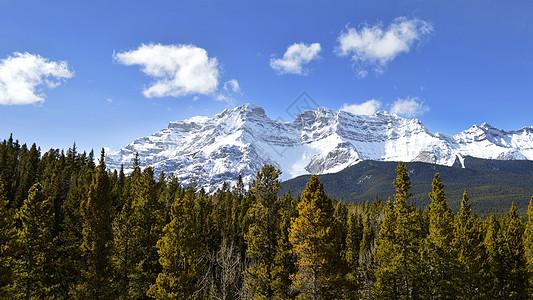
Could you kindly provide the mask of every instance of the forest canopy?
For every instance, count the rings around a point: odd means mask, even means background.
[[[445,186],[436,172],[427,199],[429,204],[422,209],[413,205],[411,180],[405,164],[398,163],[395,179],[390,183],[396,192],[384,201],[376,197],[363,203],[346,203],[328,196],[318,176],[311,176],[302,193],[294,195],[289,191],[280,196],[280,171],[270,165],[265,165],[247,189],[240,178],[236,186],[224,185],[211,195],[196,187],[194,182],[185,187],[173,175],[157,174],[149,167],[141,169],[137,158],[132,173],[126,174],[121,170],[112,171],[106,168],[103,149],[96,163],[93,153],[78,153],[75,146],[65,151],[52,149],[43,154],[35,144],[29,147],[10,138],[0,143],[0,297],[4,299],[20,298],[95,299],[368,299],[380,298],[467,299],[523,299],[531,297],[533,261],[533,201],[529,206],[527,219],[522,218],[513,203],[506,214],[481,218],[471,208],[468,193],[464,193],[459,211],[455,213],[448,207]]]

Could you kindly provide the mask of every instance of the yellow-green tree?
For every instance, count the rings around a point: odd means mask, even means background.
[[[188,193],[182,198],[177,198],[171,207],[171,222],[164,227],[162,236],[157,243],[159,258],[159,262],[162,267],[162,271],[158,275],[155,283],[151,285],[147,293],[148,296],[158,299],[191,299],[199,293],[202,268],[202,259],[205,252],[205,246],[201,243],[195,230],[194,193]]]
[[[260,172],[257,172],[257,177],[253,180],[250,193],[254,201],[248,211],[248,215],[250,222],[250,226],[245,236],[245,240],[247,245],[247,254],[251,261],[251,263],[245,271],[245,280],[246,288],[250,294],[259,299],[271,299],[274,294],[273,284],[274,280],[273,272],[279,233],[280,235],[280,215],[281,201],[277,195],[280,185],[279,176],[281,172],[271,165],[265,165]]]
[[[45,298],[52,297],[54,293],[53,289],[58,285],[58,279],[54,273],[54,248],[55,242],[52,235],[54,220],[53,205],[51,199],[43,194],[42,188],[40,184],[36,183],[29,189],[28,198],[24,200],[22,205],[18,212],[18,217],[21,225],[17,230],[16,245],[17,243],[17,253],[14,265],[14,273],[15,277],[13,289],[15,298],[23,299]]]
[[[528,208],[528,219],[526,223],[524,235],[524,240],[525,254],[527,263],[528,273],[533,275],[533,197],[532,195]],[[529,285],[531,288],[533,285],[532,281],[533,277],[530,276],[530,280]]]
[[[455,274],[456,258],[455,249],[452,245],[454,235],[453,216],[451,209],[448,208],[443,184],[438,173],[436,173],[433,180],[432,187],[432,191],[429,195],[431,202],[429,206],[429,235],[425,238],[422,252],[422,256],[424,267],[424,281],[426,285],[423,290],[423,294],[429,298],[447,299],[454,298],[454,290],[455,286],[453,279]]]
[[[421,288],[421,266],[419,253],[421,241],[421,216],[419,212],[412,204],[408,204],[407,200],[412,196],[411,190],[411,184],[406,165],[400,161],[396,170],[397,178],[392,182],[396,188],[395,199],[392,209],[389,202],[385,211],[385,217],[380,230],[374,251],[377,268],[375,275],[376,281],[374,293],[380,297],[406,299],[419,297]]]
[[[112,231],[111,224],[113,213],[112,208],[111,187],[105,163],[105,152],[102,148],[101,156],[90,186],[87,200],[82,203],[81,208],[83,221],[82,226],[83,241],[81,247],[85,267],[82,271],[83,282],[81,282],[77,292],[80,297],[84,297],[98,299],[109,297],[110,290],[111,270],[110,256],[112,248]]]
[[[298,204],[298,217],[292,220],[289,234],[289,238],[293,248],[293,252],[296,257],[296,272],[292,279],[292,288],[299,292],[299,299],[331,299],[335,290],[336,271],[340,260],[339,253],[336,252],[336,245],[341,242],[338,237],[336,220],[333,216],[334,209],[332,201],[325,193],[323,187],[317,176],[312,175],[301,196],[302,201]]]
[[[13,280],[12,271],[13,247],[16,232],[15,230],[13,214],[12,210],[8,208],[8,202],[4,195],[3,183],[0,178],[0,298],[9,299],[11,294],[10,294],[8,289]]]
[[[484,234],[481,222],[472,212],[468,199],[468,195],[465,190],[462,198],[461,207],[459,212],[455,219],[453,247],[455,249],[457,257],[457,268],[459,271],[451,276],[456,286],[457,298],[464,299],[485,299],[487,296],[487,289],[491,284],[487,272],[487,253],[484,241]]]

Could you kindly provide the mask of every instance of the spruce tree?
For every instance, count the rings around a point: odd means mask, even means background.
[[[376,277],[376,283],[373,292],[377,298],[400,299],[402,280],[399,269],[401,258],[399,244],[399,238],[396,233],[397,223],[397,213],[392,203],[390,197],[385,206],[385,212],[376,241],[376,246],[373,251],[373,255],[377,268],[375,275]]]
[[[98,167],[97,167],[90,186],[87,199],[82,205],[82,229],[83,241],[81,248],[86,267],[82,272],[83,281],[80,285],[79,290],[81,297],[87,297],[95,299],[101,299],[109,297],[110,290],[111,270],[110,256],[112,247],[112,232],[111,223],[113,214],[112,210],[111,187],[109,180],[105,163],[105,154],[104,149],[102,149]]]
[[[295,197],[291,197],[290,190],[282,196],[282,200],[280,230],[280,234],[277,241],[277,247],[274,259],[274,267],[272,272],[273,276],[273,281],[274,299],[288,299],[292,297],[293,293],[290,289],[292,282],[290,278],[290,275],[295,273],[295,258],[292,252],[292,245],[289,239],[289,231],[292,219],[296,218],[298,215],[297,205],[298,207],[298,199]]]
[[[346,239],[346,249],[345,258],[347,270],[347,277],[346,279],[348,287],[348,295],[354,298],[361,297],[358,293],[361,288],[363,283],[359,274],[359,270],[360,266],[359,261],[359,251],[360,251],[363,234],[363,225],[361,215],[356,212],[355,213],[351,213],[348,219]]]
[[[505,265],[507,270],[504,274],[503,282],[504,284],[504,297],[511,299],[527,299],[527,284],[530,276],[527,271],[527,263],[525,255],[525,250],[523,242],[523,234],[524,230],[522,221],[517,211],[516,207],[513,202],[509,212],[506,216],[508,220],[504,229],[504,241]]]
[[[411,190],[411,184],[406,165],[400,161],[396,170],[397,178],[392,182],[396,189],[394,207],[394,214],[389,213],[390,217],[387,223],[383,222],[380,233],[382,241],[376,241],[375,257],[378,268],[376,272],[376,284],[375,293],[380,296],[406,298],[415,298],[419,296],[421,288],[421,267],[419,255],[421,240],[421,216],[418,210],[411,204],[406,203],[412,195]],[[382,236],[381,231],[385,231]]]
[[[429,195],[431,202],[429,206],[429,233],[424,242],[423,258],[425,279],[424,282],[428,285],[423,289],[426,297],[431,298],[446,299],[455,298],[453,278],[456,273],[455,268],[456,264],[455,260],[456,256],[455,250],[452,244],[454,233],[453,215],[450,208],[448,208],[443,184],[438,173],[436,173],[432,184],[432,191]]]
[[[298,299],[326,299],[338,297],[335,293],[336,280],[340,259],[340,254],[336,252],[336,244],[343,242],[338,240],[337,221],[333,216],[334,209],[332,201],[325,193],[323,187],[316,175],[312,175],[301,196],[302,200],[298,206],[298,216],[291,223],[289,238],[293,248],[293,252],[296,257],[296,273],[292,279],[292,288],[299,292]]]
[[[528,272],[530,275],[533,274],[533,196],[532,196],[529,203],[528,208],[527,215],[528,213],[528,219],[525,225],[524,240],[525,254],[527,262]],[[530,290],[529,292],[533,292],[533,276],[530,276],[530,280],[529,284]]]
[[[257,172],[257,176],[252,183],[250,193],[254,200],[253,204],[248,211],[248,215],[250,220],[250,226],[245,236],[245,240],[247,244],[247,254],[251,261],[251,265],[245,270],[245,281],[248,292],[256,297],[271,299],[274,293],[273,284],[274,279],[272,274],[274,267],[274,259],[276,254],[277,248],[278,237],[280,233],[280,212],[281,202],[277,194],[280,187],[280,183],[279,176],[281,172],[271,165],[265,165],[262,170]]]
[[[40,184],[36,183],[29,190],[28,197],[24,202],[18,212],[18,218],[20,222],[20,226],[17,230],[16,238],[17,252],[14,269],[14,273],[15,277],[13,289],[15,298],[22,298],[26,299],[35,298],[48,298],[53,296],[58,283],[58,279],[55,275],[54,265],[55,242],[53,238],[54,211],[51,199],[46,197],[43,192]]]
[[[465,190],[462,198],[461,207],[459,212],[455,219],[453,247],[457,254],[457,265],[458,271],[452,276],[457,292],[457,298],[466,299],[485,299],[487,296],[487,290],[491,284],[487,275],[487,252],[485,247],[483,230],[480,220],[472,215],[472,211],[468,199],[468,195]]]
[[[13,215],[13,211],[8,208],[8,202],[4,195],[3,183],[0,177],[0,298],[7,299],[12,298],[12,294],[9,292],[9,288],[13,281],[12,267],[14,255],[14,242],[16,237],[16,233]]]
[[[503,289],[505,285],[504,280],[505,272],[507,272],[505,262],[505,258],[503,230],[501,229],[499,220],[492,213],[486,221],[486,233],[484,243],[487,249],[487,268],[489,280],[492,284],[487,292],[487,298],[494,299],[503,299],[504,295]]]
[[[150,284],[154,282],[160,270],[156,245],[164,225],[164,207],[159,201],[157,195],[157,188],[152,168],[148,167],[141,173],[140,168],[136,167],[130,178],[127,197],[124,198],[124,203],[121,210],[113,222],[114,246],[113,262],[117,277],[114,281],[122,298],[142,298],[148,289]]]
[[[158,275],[156,281],[150,287],[147,293],[148,296],[158,299],[191,299],[197,296],[200,292],[201,279],[205,275],[202,263],[206,245],[202,244],[195,229],[195,221],[194,200],[193,195],[187,193],[184,198],[177,198],[172,205],[170,215],[171,222],[165,226],[163,230],[163,234],[157,243],[159,258],[159,262],[162,267],[161,271]]]
[[[61,275],[61,284],[60,288],[63,295],[70,294],[74,297],[77,293],[77,288],[82,282],[81,268],[86,264],[81,246],[83,242],[83,222],[82,203],[86,202],[92,180],[93,170],[84,164],[81,169],[74,174],[71,179],[71,183],[66,200],[62,205],[61,209],[64,216],[61,226],[61,232],[59,237],[58,250],[59,254],[58,265]]]

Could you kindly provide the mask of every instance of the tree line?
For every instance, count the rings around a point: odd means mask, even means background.
[[[407,167],[401,161],[396,169],[395,194],[385,202],[378,199],[364,203],[345,203],[327,196],[317,176],[312,176],[301,194],[293,195],[289,192],[279,196],[281,172],[270,165],[265,165],[247,189],[240,178],[234,187],[225,184],[211,195],[197,188],[194,181],[184,188],[175,176],[156,175],[150,166],[141,170],[137,155],[131,173],[107,170],[103,149],[96,165],[93,153],[78,153],[75,146],[64,152],[53,148],[42,155],[36,145],[21,145],[11,137],[0,144],[0,299],[347,299],[525,299],[533,296],[533,199],[529,207],[527,221],[521,217],[514,206],[504,215],[481,219],[471,210],[467,193],[463,197],[460,210],[455,214],[448,208],[444,185],[436,173],[428,197],[432,202],[422,210],[411,202],[411,183]]]

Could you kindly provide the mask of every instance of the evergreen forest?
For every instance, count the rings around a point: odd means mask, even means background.
[[[74,146],[66,151],[52,149],[44,153],[35,145],[20,144],[11,137],[0,142],[0,299],[527,299],[533,297],[533,197],[526,215],[520,215],[514,204],[503,214],[480,217],[471,207],[468,193],[463,193],[460,209],[454,213],[448,206],[444,184],[437,172],[427,192],[428,205],[422,208],[413,204],[412,184],[405,163],[398,163],[392,184],[395,192],[387,199],[374,198],[364,203],[346,203],[328,196],[317,176],[311,175],[302,193],[280,195],[280,170],[266,164],[247,188],[241,181],[233,188],[226,184],[210,195],[193,183],[183,187],[173,175],[157,174],[149,167],[141,169],[137,155],[132,173],[106,168],[103,149],[98,160],[93,153],[79,153]]]

